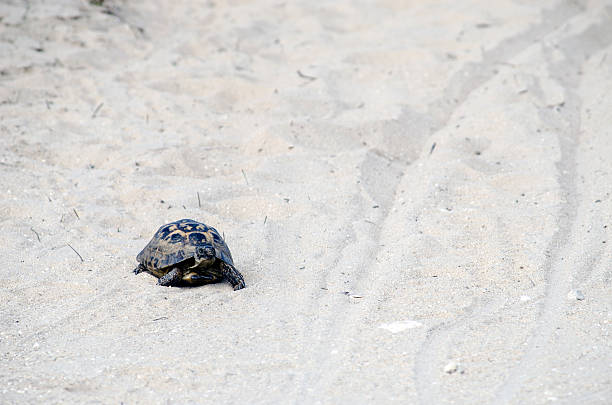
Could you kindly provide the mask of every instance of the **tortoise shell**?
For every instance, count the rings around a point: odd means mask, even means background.
[[[159,270],[174,266],[182,262],[194,257],[195,249],[199,246],[207,244],[211,244],[215,249],[216,258],[232,266],[234,265],[230,251],[224,240],[216,229],[205,224],[189,219],[182,219],[177,221],[164,225],[158,229],[151,240],[137,256],[137,261],[150,270]]]

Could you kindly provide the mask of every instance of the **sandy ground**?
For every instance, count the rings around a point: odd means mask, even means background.
[[[469,404],[612,404],[612,3],[605,1],[478,1],[341,1],[105,1],[102,7],[75,0],[2,0],[0,7],[0,282],[0,403],[147,403],[358,404],[362,403]],[[182,218],[200,219],[223,232],[248,288],[234,293],[228,283],[193,288],[163,288],[149,274],[132,275],[136,255],[161,224]]]

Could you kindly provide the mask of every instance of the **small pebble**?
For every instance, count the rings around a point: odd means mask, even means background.
[[[380,325],[379,328],[385,329],[392,333],[396,333],[401,332],[408,329],[416,328],[422,326],[422,323],[412,320],[407,320],[403,321],[398,321],[390,323]]]
[[[578,300],[580,301],[585,299],[585,297],[583,293],[579,290],[573,290],[569,292],[567,296],[568,300]]]
[[[451,360],[444,368],[444,372],[448,374],[452,374],[458,371],[458,365],[456,362],[452,361]]]

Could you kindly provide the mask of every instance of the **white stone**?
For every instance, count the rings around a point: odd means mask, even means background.
[[[456,362],[452,361],[450,361],[444,368],[444,372],[448,374],[450,374],[454,373],[458,371],[458,365]]]
[[[412,320],[406,320],[404,321],[398,321],[390,323],[383,324],[379,326],[379,328],[386,329],[392,333],[396,333],[404,331],[404,330],[416,328],[422,326],[422,323]]]

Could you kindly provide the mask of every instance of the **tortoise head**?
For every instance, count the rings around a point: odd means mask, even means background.
[[[216,255],[215,250],[213,246],[209,244],[204,244],[206,245],[201,245],[196,247],[194,254],[195,264],[193,267],[208,267],[212,265],[216,259]]]

